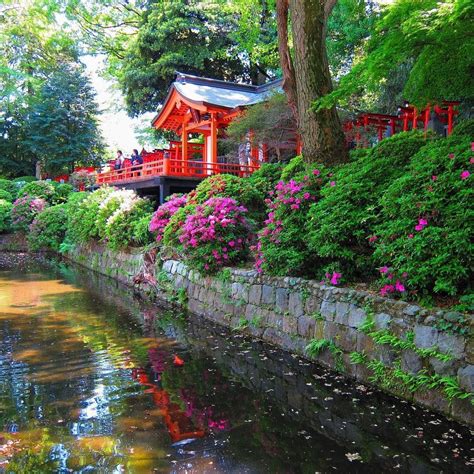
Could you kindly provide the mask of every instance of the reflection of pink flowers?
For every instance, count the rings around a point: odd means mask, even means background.
[[[461,179],[464,180],[468,178],[469,178],[470,174],[470,172],[466,170],[461,173]]]

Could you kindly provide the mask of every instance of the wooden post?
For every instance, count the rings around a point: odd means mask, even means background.
[[[216,113],[211,113],[211,147],[211,158],[212,168],[213,170],[216,163],[217,165],[217,124]]]
[[[184,172],[184,174],[187,174],[187,170],[188,166],[187,167],[188,155],[188,135],[186,127],[187,123],[183,121],[183,124],[181,136],[181,156],[182,164],[181,162],[182,169]]]
[[[395,119],[391,118],[393,119],[390,119],[390,122],[392,134],[393,136],[396,132],[396,124]]]
[[[453,120],[454,114],[453,105],[449,104],[451,105],[448,105],[448,121],[447,134],[448,136],[451,135],[453,128]]]

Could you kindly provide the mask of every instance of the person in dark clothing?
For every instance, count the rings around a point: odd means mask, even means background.
[[[138,172],[136,176],[140,176],[140,167],[143,163],[143,159],[136,149],[134,149],[132,153],[131,158],[132,172]]]
[[[116,170],[118,171],[123,169],[124,167],[124,158],[123,154],[121,150],[118,150],[117,153],[116,159],[114,165],[114,170]]]

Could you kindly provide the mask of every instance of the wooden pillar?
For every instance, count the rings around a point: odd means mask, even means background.
[[[217,123],[216,113],[211,113],[211,135],[210,133],[211,139],[211,157],[212,169],[214,169],[215,165],[217,162]]]
[[[392,135],[394,135],[396,132],[396,124],[395,119],[391,118],[393,119],[390,119],[390,123]]]
[[[181,158],[182,162],[180,167],[184,173],[185,174],[187,174],[187,170],[188,166],[187,167],[188,151],[188,133],[186,128],[187,124],[186,122],[183,122],[183,126],[181,136]]]
[[[414,107],[413,110],[413,121],[412,126],[413,130],[416,130],[417,128],[417,126],[418,112],[416,107]]]
[[[451,135],[453,128],[453,122],[454,114],[453,105],[449,104],[451,105],[448,105],[448,119],[447,134],[448,136]]]

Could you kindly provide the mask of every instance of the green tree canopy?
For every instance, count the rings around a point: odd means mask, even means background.
[[[337,89],[317,103],[322,107],[329,107],[337,101],[343,106],[347,106],[356,94],[378,95],[388,86],[392,96],[402,96],[417,106],[440,102],[444,99],[453,100],[472,101],[474,94],[474,84],[472,80],[474,49],[474,41],[472,35],[472,22],[474,7],[469,0],[398,0],[383,9],[380,19],[376,21],[370,38],[363,54],[348,74],[341,79]]]

